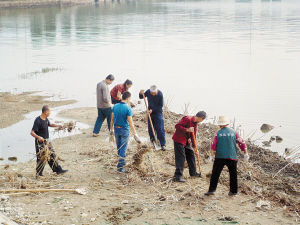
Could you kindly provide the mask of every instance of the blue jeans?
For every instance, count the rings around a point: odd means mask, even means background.
[[[125,166],[126,164],[125,158],[126,158],[127,149],[129,141],[129,129],[125,128],[116,128],[115,126],[115,135],[116,143],[118,151],[119,161],[118,160],[117,168],[121,168]]]
[[[95,124],[94,128],[93,133],[97,134],[99,133],[103,123],[106,118],[107,120],[108,129],[110,130],[110,126],[112,113],[112,108],[98,108],[98,116],[96,121]]]
[[[161,113],[157,113],[159,114],[151,114],[151,117],[153,124],[154,129],[157,135],[157,137],[160,142],[161,146],[166,146],[165,133],[164,125],[163,114]],[[151,142],[152,141],[154,140],[154,134],[153,134],[151,126],[149,120],[148,121],[148,130]]]

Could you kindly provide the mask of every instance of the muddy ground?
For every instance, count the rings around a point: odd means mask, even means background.
[[[75,103],[76,102],[72,100],[60,101],[53,101],[45,100],[49,97],[34,95],[32,95],[37,93],[35,92],[25,92],[20,94],[14,95],[10,93],[4,92],[0,93],[0,128],[4,128],[9,126],[19,121],[24,119],[24,115],[30,112],[37,110],[41,110],[42,106],[47,104],[51,107],[55,107],[63,105]]]
[[[108,142],[108,131],[105,123],[99,137],[92,137],[92,128],[85,130],[80,135],[57,139],[53,143],[57,153],[65,161],[60,164],[70,171],[66,174],[57,176],[53,174],[47,166],[43,178],[36,180],[34,172],[35,162],[21,163],[14,165],[1,165],[0,174],[0,189],[24,189],[25,193],[16,195],[5,195],[0,202],[0,211],[19,224],[299,224],[299,164],[293,164],[274,177],[277,171],[288,163],[277,154],[258,147],[249,143],[250,163],[239,160],[239,186],[240,194],[235,197],[228,197],[228,172],[226,168],[222,173],[216,195],[211,197],[203,197],[208,188],[212,163],[207,160],[211,140],[217,130],[217,126],[210,124],[203,124],[199,126],[198,145],[200,152],[203,178],[190,178],[186,168],[185,173],[186,183],[173,183],[172,178],[174,171],[174,152],[171,137],[174,131],[174,125],[182,116],[169,112],[165,116],[165,125],[167,133],[167,152],[155,151],[146,145],[140,146],[133,142],[129,145],[127,160],[130,174],[120,174],[116,172],[117,155],[116,148]],[[79,108],[63,112],[61,116],[89,124],[93,127],[97,112],[95,108]],[[55,193],[26,194],[26,190],[31,188],[84,188],[89,192],[85,195],[61,192]],[[147,137],[145,114],[141,113],[134,116],[134,120],[140,137]]]

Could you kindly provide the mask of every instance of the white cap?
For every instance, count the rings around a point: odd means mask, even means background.
[[[150,92],[154,93],[158,92],[156,91],[158,90],[156,85],[152,85],[150,88]]]

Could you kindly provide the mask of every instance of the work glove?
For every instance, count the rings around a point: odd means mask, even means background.
[[[244,160],[247,162],[248,162],[250,157],[249,154],[245,154],[244,156]]]
[[[134,138],[137,143],[140,144],[142,143],[138,135],[136,134],[134,134]]]

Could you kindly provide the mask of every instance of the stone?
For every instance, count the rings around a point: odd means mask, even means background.
[[[267,133],[271,131],[273,128],[274,130],[274,126],[267,124],[262,124],[261,128],[260,129],[263,133]]]
[[[5,195],[1,195],[1,198],[0,196],[1,201],[8,201],[9,200],[9,196]]]

